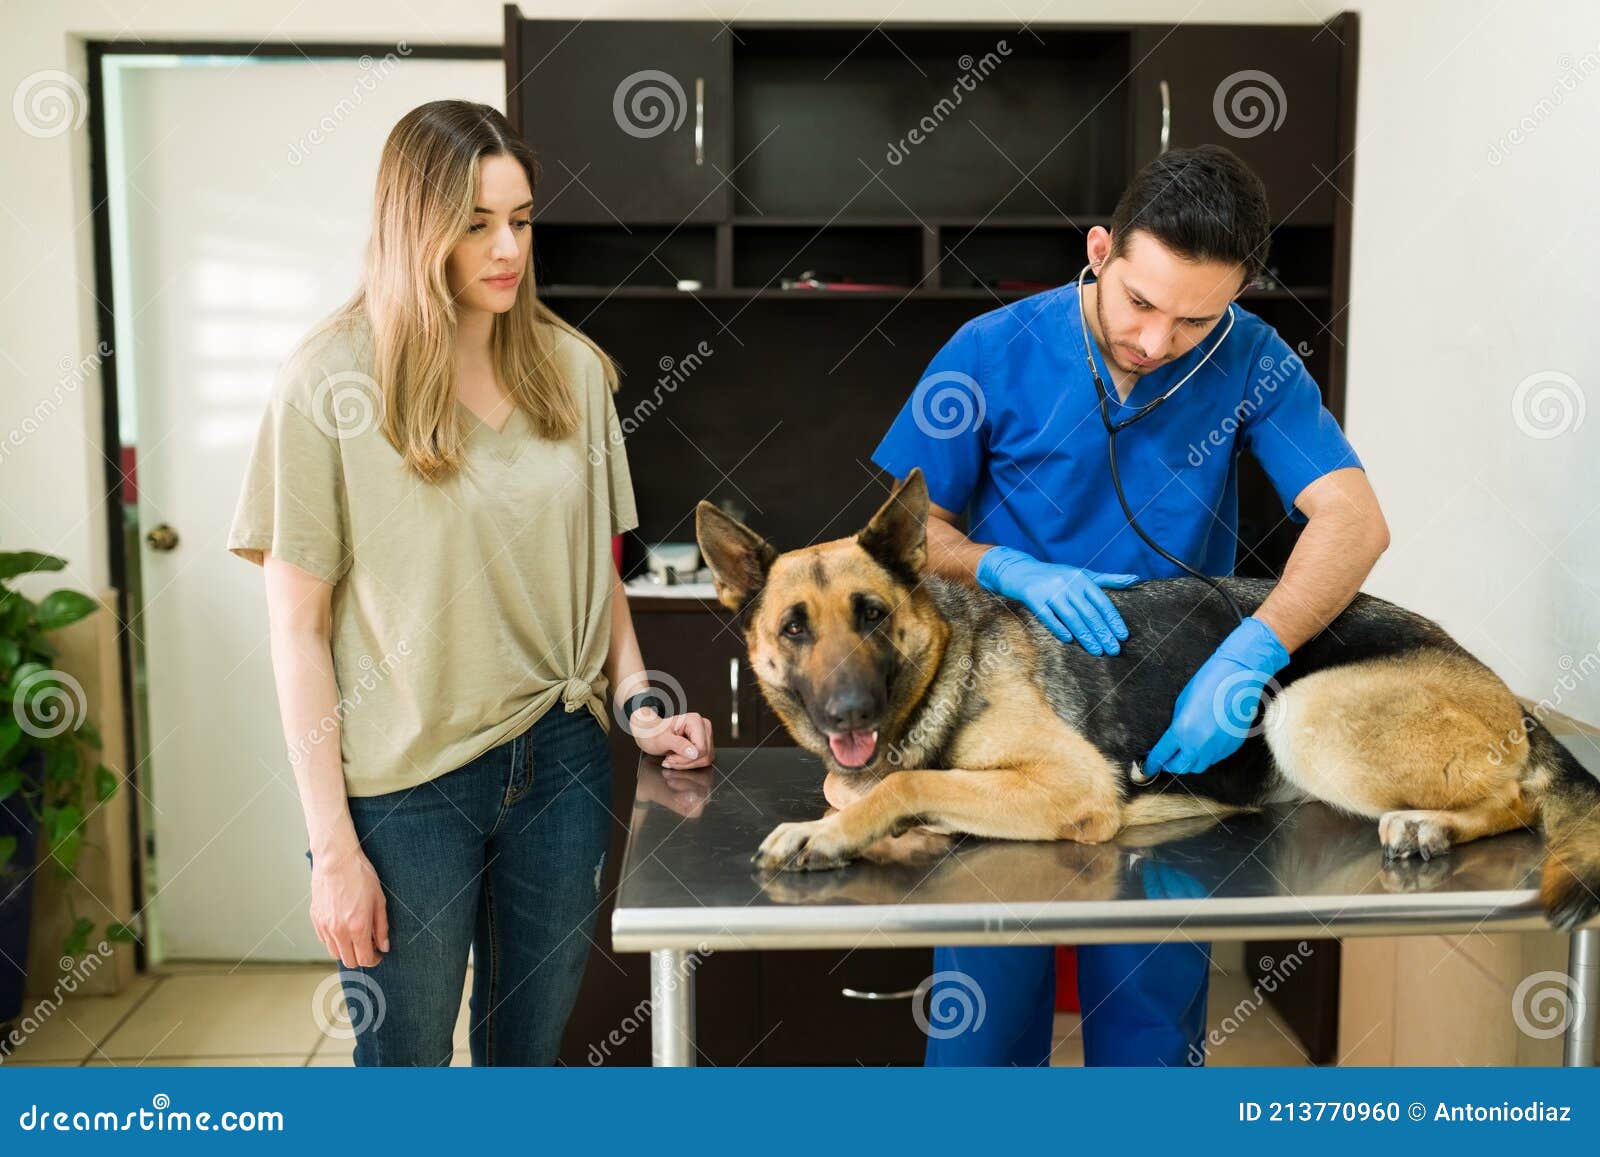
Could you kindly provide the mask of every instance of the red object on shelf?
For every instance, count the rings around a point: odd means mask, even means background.
[[[622,566],[622,535],[613,535],[611,546],[612,556],[617,570],[620,574]]]
[[[1076,1012],[1081,1010],[1077,985],[1077,972],[1075,948],[1071,946],[1056,946],[1056,988],[1054,1009],[1058,1012]]]

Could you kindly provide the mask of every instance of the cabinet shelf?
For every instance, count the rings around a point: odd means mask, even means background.
[[[673,298],[711,300],[787,299],[874,300],[979,300],[991,298],[1007,301],[1022,299],[1045,290],[993,289],[978,287],[844,291],[737,288],[685,291],[668,287],[638,286],[544,285],[538,291],[541,297],[556,299],[656,299]],[[1326,300],[1331,292],[1327,286],[1293,286],[1275,290],[1248,290],[1242,296],[1242,300]]]

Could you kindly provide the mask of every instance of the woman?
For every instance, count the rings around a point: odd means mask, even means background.
[[[649,687],[609,542],[638,523],[615,407],[616,369],[601,349],[537,301],[529,263],[535,158],[498,112],[486,105],[446,100],[416,108],[396,125],[382,153],[363,288],[304,340],[283,368],[259,434],[227,546],[265,568],[275,686],[310,837],[312,923],[340,970],[359,1065],[448,1064],[470,945],[475,955],[469,1039],[473,1064],[552,1064],[576,996],[601,895],[612,783],[606,733],[611,712],[665,768],[705,767],[714,757],[709,721],[695,713],[676,713]]]

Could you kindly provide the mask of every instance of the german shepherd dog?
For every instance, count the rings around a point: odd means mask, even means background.
[[[783,553],[708,501],[697,505],[697,537],[722,603],[738,614],[761,690],[798,744],[823,758],[829,814],[817,820],[779,824],[752,858],[762,870],[835,868],[862,856],[871,845],[915,829],[1002,839],[1104,842],[1126,827],[1199,816],[1222,817],[1269,803],[1314,799],[1377,822],[1384,858],[1438,856],[1454,845],[1519,827],[1543,826],[1548,850],[1539,897],[1552,925],[1567,931],[1600,913],[1600,784],[1523,706],[1503,682],[1429,619],[1364,593],[1291,658],[1239,751],[1199,774],[1158,773],[1146,786],[1133,786],[1189,677],[1237,624],[1223,600],[1198,578],[1154,580],[1107,592],[1130,629],[1119,655],[1096,657],[1057,639],[1022,603],[924,572],[929,495],[920,470],[912,470],[857,535]],[[1266,579],[1221,579],[1247,615],[1260,606],[1272,586]]]

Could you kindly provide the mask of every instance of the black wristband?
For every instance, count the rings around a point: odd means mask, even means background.
[[[653,706],[659,715],[666,719],[669,713],[667,701],[665,695],[657,689],[648,688],[628,697],[624,703],[624,718],[630,720],[635,712],[642,706]]]

